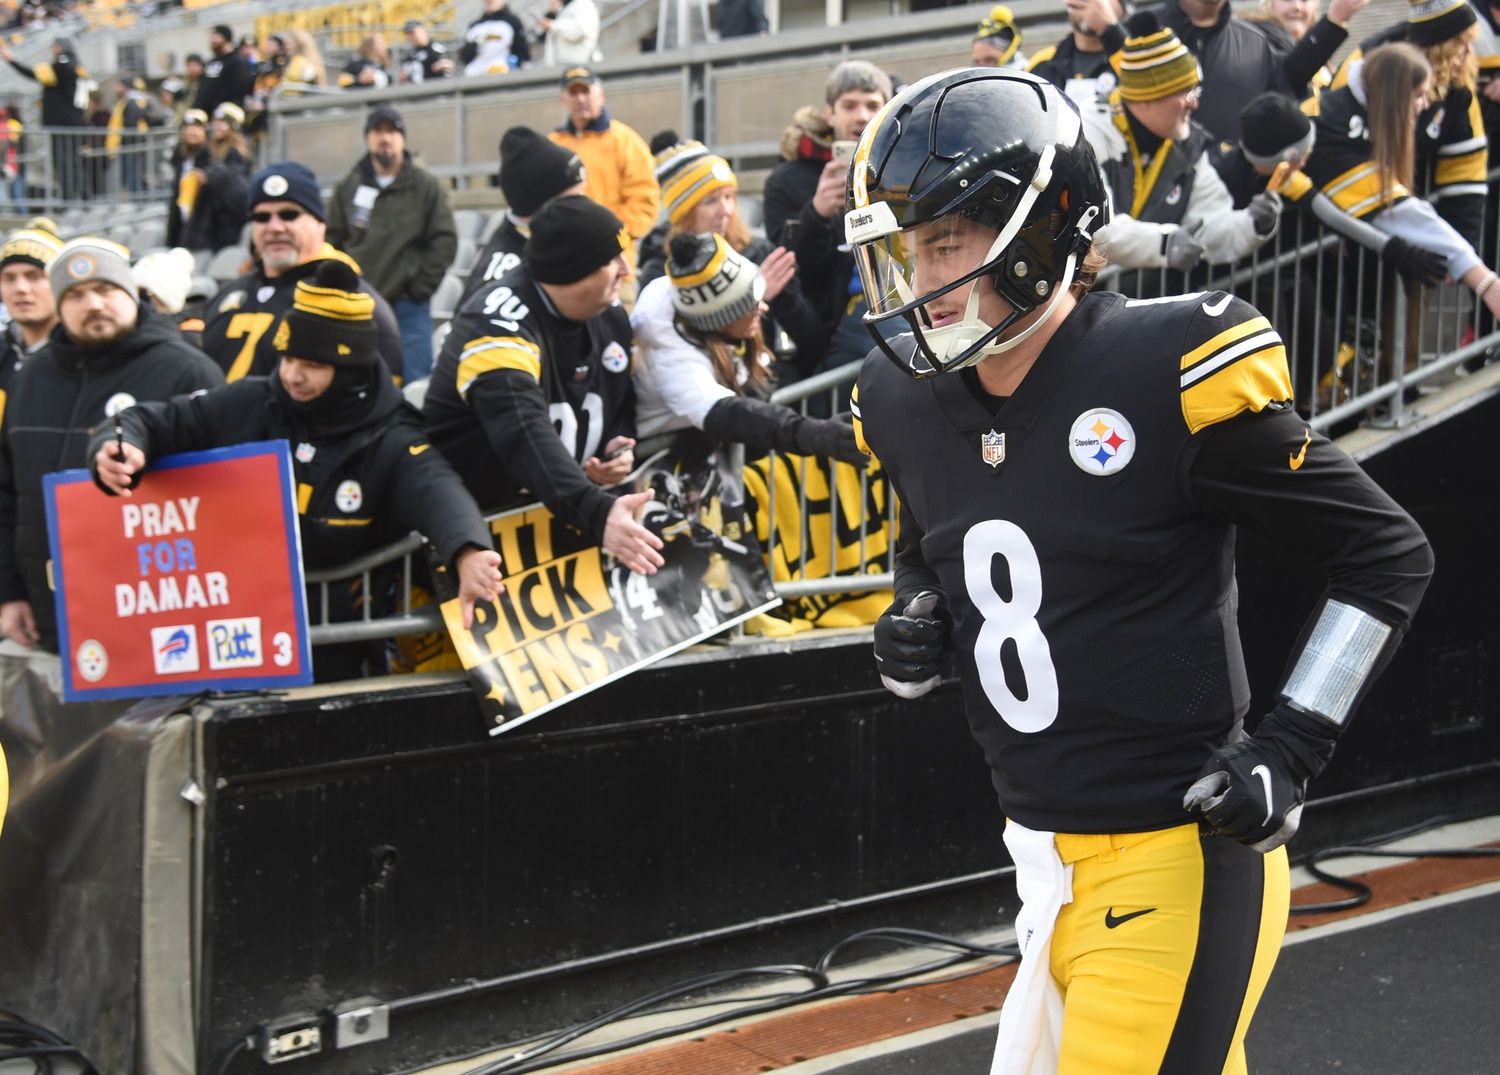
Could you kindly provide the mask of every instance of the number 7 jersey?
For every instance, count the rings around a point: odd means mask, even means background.
[[[1329,593],[1405,630],[1423,589],[1410,583],[1410,558],[1426,556],[1421,530],[1341,451],[1312,431],[1293,409],[1284,345],[1267,320],[1243,301],[1214,292],[1152,300],[1088,294],[1065,320],[1013,394],[1002,403],[979,392],[972,371],[914,382],[878,350],[865,359],[854,395],[857,433],[885,466],[902,502],[895,591],[903,602],[925,587],[941,590],[953,617],[951,637],[972,732],[985,752],[1006,815],[1034,829],[1074,832],[1144,831],[1184,823],[1181,798],[1214,747],[1224,742],[1248,706],[1249,692],[1236,626],[1234,527],[1241,524],[1330,573]]]

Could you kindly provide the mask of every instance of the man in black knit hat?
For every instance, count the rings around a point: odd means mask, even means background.
[[[582,195],[553,198],[532,217],[522,265],[476,293],[459,310],[434,371],[423,409],[429,434],[485,509],[538,498],[561,520],[578,528],[634,572],[651,575],[662,563],[660,539],[636,521],[633,513],[650,499],[649,491],[615,498],[606,490],[622,481],[633,467],[635,397],[630,373],[631,329],[618,299],[621,284],[631,276],[624,256],[631,240],[615,214]]]
[[[286,439],[292,447],[303,561],[311,570],[333,568],[415,529],[426,535],[445,569],[454,573],[467,624],[476,598],[495,599],[501,582],[500,561],[476,504],[440,454],[430,450],[418,416],[384,373],[376,350],[375,303],[349,265],[332,259],[320,265],[314,278],[296,284],[293,302],[272,340],[280,359],[272,376],[245,378],[218,391],[135,408],[121,415],[123,450],[112,427],[101,429],[87,452],[97,483],[109,493],[128,496],[151,461],[163,455],[270,439]],[[365,648],[335,646],[314,651],[315,679],[324,681],[360,675]]]
[[[522,253],[529,233],[529,219],[548,199],[567,194],[583,194],[585,180],[584,167],[578,155],[528,128],[519,126],[507,130],[501,138],[499,184],[507,206],[505,216],[473,263],[459,307],[477,291],[520,265]]]

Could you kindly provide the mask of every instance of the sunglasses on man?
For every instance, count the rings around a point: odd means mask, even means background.
[[[250,214],[250,219],[255,223],[264,224],[269,222],[274,218],[284,222],[292,222],[304,215],[304,211],[299,209],[284,208],[274,211],[255,211]]]

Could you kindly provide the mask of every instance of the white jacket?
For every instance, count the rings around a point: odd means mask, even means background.
[[[1270,237],[1257,235],[1247,210],[1233,210],[1233,199],[1205,154],[1200,155],[1193,167],[1193,182],[1181,224],[1163,224],[1137,220],[1129,215],[1130,206],[1111,205],[1111,222],[1096,234],[1097,243],[1112,263],[1130,268],[1159,268],[1167,265],[1164,254],[1165,238],[1179,227],[1187,227],[1205,249],[1205,260],[1211,263],[1228,263],[1248,254]],[[1081,108],[1085,136],[1100,162],[1121,162],[1129,169],[1129,147],[1114,121],[1110,101],[1104,100]]]
[[[702,428],[704,418],[715,403],[736,394],[717,381],[708,355],[683,337],[673,325],[672,283],[668,277],[662,275],[647,285],[637,297],[630,319],[638,352],[632,370],[636,393],[636,413],[637,437],[644,438],[691,427]]]
[[[597,44],[601,29],[599,12],[593,0],[569,0],[553,18],[553,24],[546,34],[543,44],[543,64],[569,65],[594,63],[601,59]]]

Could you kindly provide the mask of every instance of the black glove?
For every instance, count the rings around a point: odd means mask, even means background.
[[[794,432],[796,451],[802,454],[826,457],[862,468],[868,465],[868,457],[859,449],[852,424],[836,419],[824,419],[808,417],[803,419]]]
[[[946,615],[939,609],[940,595],[930,590],[920,592],[903,605],[901,597],[880,616],[874,628],[874,650],[877,667],[885,688],[903,699],[914,699],[927,693],[940,683],[943,653],[947,646],[948,628]]]
[[[1264,191],[1252,197],[1245,208],[1250,217],[1255,234],[1263,238],[1267,238],[1274,234],[1278,225],[1282,209],[1282,203],[1279,195],[1269,191]]]
[[[1264,853],[1285,843],[1297,832],[1308,781],[1321,770],[1332,753],[1338,728],[1322,719],[1282,703],[1263,719],[1253,736],[1216,750],[1184,797],[1183,806],[1190,813],[1198,813],[1221,835],[1231,837]]]
[[[1413,244],[1396,235],[1390,235],[1380,251],[1381,261],[1391,267],[1404,279],[1411,283],[1428,287],[1435,287],[1443,283],[1447,276],[1446,259],[1441,255],[1424,247]]]

